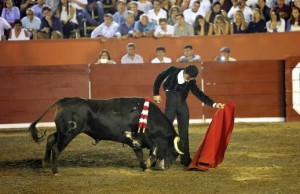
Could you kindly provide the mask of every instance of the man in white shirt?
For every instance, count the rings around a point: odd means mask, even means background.
[[[165,53],[166,51],[164,47],[160,46],[156,48],[156,53],[157,57],[151,60],[151,63],[170,63],[173,61],[169,58],[165,57]]]
[[[12,29],[11,28],[10,24],[4,19],[5,18],[0,17],[0,41],[2,40],[6,40],[5,33],[4,35],[4,30]]]
[[[104,22],[98,26],[98,27],[93,30],[91,34],[91,38],[94,38],[101,37],[102,42],[103,41],[105,41],[109,38],[111,38],[115,36],[118,31],[119,27],[119,26],[115,21],[114,23],[112,14],[108,14],[110,13],[106,14],[105,14],[104,18]]]
[[[127,46],[127,54],[122,57],[121,60],[121,64],[127,64],[140,63],[144,63],[143,59],[140,55],[136,54],[136,47],[134,43],[128,43]]]
[[[41,21],[38,17],[34,15],[34,10],[32,8],[28,8],[26,11],[27,16],[22,18],[21,22],[22,22],[23,27],[26,29],[29,34],[29,37],[35,40],[37,39],[37,31],[40,29]]]
[[[234,20],[234,16],[236,11],[239,10],[241,10],[242,11],[244,15],[245,21],[249,24],[250,21],[252,21],[252,17],[253,13],[252,9],[246,5],[246,0],[239,0],[237,1],[237,5],[236,7],[232,6],[232,7],[229,11],[227,15],[229,19]]]
[[[190,8],[185,10],[183,13],[186,23],[187,22],[192,25],[194,24],[195,20],[195,19],[198,15],[202,15],[204,18],[206,13],[202,10],[199,9],[201,5],[201,1],[197,0],[195,2],[194,0],[193,6]]]
[[[236,59],[231,57],[230,56],[230,48],[226,47],[222,47],[220,50],[220,56],[217,56],[215,60],[215,61],[222,62],[232,62],[236,61]]]
[[[173,36],[174,30],[174,26],[169,25],[167,24],[167,20],[164,18],[160,18],[159,21],[159,26],[157,26],[155,31],[154,33],[154,37],[159,38],[165,37],[169,37]]]
[[[149,10],[147,14],[148,15],[149,21],[155,22],[153,23],[158,26],[159,24],[159,19],[162,18],[167,18],[167,12],[161,8],[161,1],[159,0],[154,0],[153,5],[153,9]]]

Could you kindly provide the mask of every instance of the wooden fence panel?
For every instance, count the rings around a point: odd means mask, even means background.
[[[88,98],[88,86],[89,80],[88,65],[67,65],[63,66],[46,66],[24,67],[0,67],[0,91],[1,89],[0,98],[0,124],[17,123],[28,123],[33,121],[49,106],[57,100],[64,97],[78,96]],[[48,114],[43,121],[53,121],[53,114]]]

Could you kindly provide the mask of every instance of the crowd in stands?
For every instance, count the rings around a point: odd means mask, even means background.
[[[300,0],[184,0],[104,0],[0,0],[0,30],[1,40],[24,40],[73,38],[82,37],[100,38],[103,42],[110,38],[116,38],[120,40],[130,37],[140,38],[141,37],[152,37],[161,38],[165,37],[221,35],[246,33],[279,32],[300,31]]]

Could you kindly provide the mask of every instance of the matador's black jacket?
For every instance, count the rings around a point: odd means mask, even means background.
[[[162,82],[165,80],[163,87],[164,91],[168,91],[166,90],[172,91],[181,92],[181,96],[182,100],[186,100],[190,90],[195,96],[207,105],[212,107],[215,102],[208,96],[204,94],[205,93],[201,91],[196,84],[196,80],[191,80],[188,82],[183,83],[185,84],[178,84],[178,80],[177,77],[179,73],[184,68],[178,68],[174,66],[171,66],[165,70],[160,73],[157,77],[154,83],[153,92],[154,96],[159,95],[159,90]]]

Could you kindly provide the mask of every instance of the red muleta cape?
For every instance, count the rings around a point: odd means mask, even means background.
[[[226,103],[224,109],[219,109],[215,114],[208,129],[207,130],[203,140],[199,146],[197,151],[194,156],[192,161],[186,170],[193,170],[195,169],[205,171],[209,170],[209,168],[215,167],[223,161],[226,149],[230,139],[231,134],[234,124],[234,110],[235,106],[233,102],[228,102],[230,103]]]

